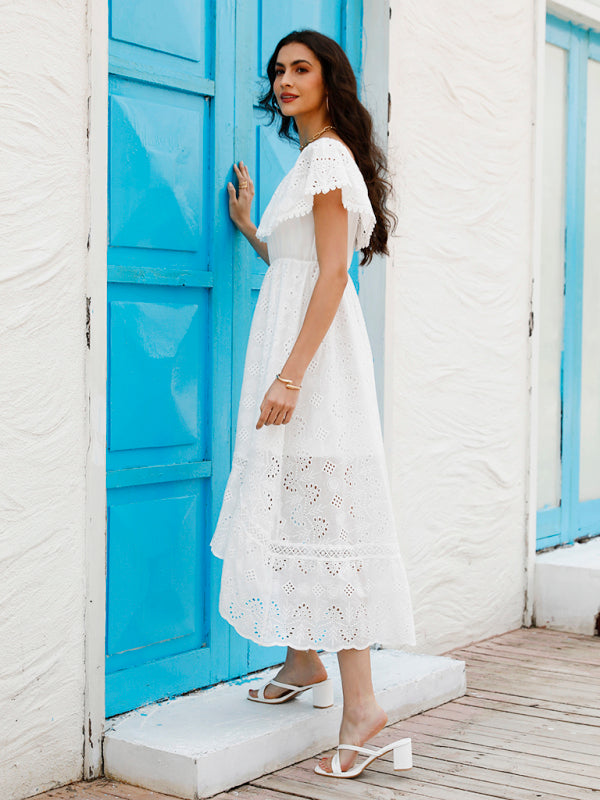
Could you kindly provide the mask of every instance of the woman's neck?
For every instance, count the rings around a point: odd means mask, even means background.
[[[323,129],[332,124],[328,113],[320,113],[316,114],[312,113],[307,119],[304,115],[298,115],[294,118],[298,129],[300,144],[303,147],[313,137]]]

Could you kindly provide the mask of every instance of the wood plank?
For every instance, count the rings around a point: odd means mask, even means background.
[[[600,637],[596,636],[562,631],[558,631],[547,628],[520,628],[483,641],[496,641],[519,642],[544,641],[556,648],[598,648],[600,645]],[[480,644],[480,642],[474,642],[471,644]]]
[[[537,658],[544,660],[554,661],[558,663],[577,664],[599,666],[599,660],[595,653],[589,654],[581,648],[577,648],[576,652],[571,655],[553,648],[551,652],[548,652],[548,647],[544,644],[531,643],[527,646],[506,642],[489,641],[478,645],[471,645],[467,648],[459,648],[472,652],[482,653],[487,652],[517,657],[521,656]]]
[[[72,789],[73,784],[68,784],[68,785],[49,790],[41,794],[34,795],[35,800],[85,800],[86,796],[84,793],[84,789]]]
[[[99,778],[92,781],[81,781],[35,796],[35,800],[78,800],[127,800],[173,800],[173,796],[106,778]]]
[[[387,780],[381,782],[381,775],[387,775],[397,782],[401,777],[424,785],[432,784],[441,788],[451,788],[511,800],[531,800],[532,793],[537,793],[546,800],[565,800],[570,797],[576,800],[587,800],[595,795],[591,789],[573,789],[571,794],[563,792],[564,785],[545,780],[515,775],[507,771],[496,772],[433,757],[414,756],[414,767],[406,772],[396,773],[393,769],[392,757],[385,756],[372,763],[360,776],[361,781],[392,788],[397,787]],[[310,779],[310,772],[303,764],[285,771],[286,776],[301,779],[304,773],[306,781]]]
[[[394,800],[401,797],[425,797],[431,800],[489,800],[489,795],[486,795],[427,784],[417,781],[407,781],[396,775],[390,776],[379,773],[374,784],[373,778],[365,772],[357,779],[338,779],[322,777],[314,774],[315,781],[307,782],[281,776],[266,776],[252,783],[267,788],[273,786],[283,792],[287,791],[306,800],[343,800],[352,797],[362,800]],[[327,785],[323,785],[320,781],[328,781]]]
[[[568,722],[578,726],[585,727],[592,731],[600,725],[600,716],[591,718],[579,713],[570,713],[549,708],[541,708],[538,704],[520,703],[508,700],[500,700],[493,698],[485,698],[479,693],[472,695],[465,695],[452,701],[458,705],[465,705],[492,709],[544,719]],[[596,732],[597,737],[600,732]]]
[[[529,790],[521,790],[516,787],[505,788],[498,784],[482,780],[476,780],[461,776],[445,773],[439,773],[440,783],[431,782],[435,774],[432,770],[420,770],[421,775],[427,777],[427,781],[410,780],[409,796],[413,796],[413,785],[423,786],[419,789],[418,794],[430,798],[439,798],[439,800],[449,800],[453,797],[461,800],[465,798],[506,798],[510,800],[530,800],[537,795]],[[363,783],[368,783],[380,786],[390,786],[396,778],[393,774],[375,773],[376,770],[362,777]],[[565,800],[564,795],[549,791],[541,795],[545,800]],[[588,796],[591,800],[593,795],[590,790]]]
[[[290,800],[289,794],[245,784],[245,785],[233,789],[226,793],[221,793],[210,798],[210,800],[240,800],[240,798],[250,800]]]
[[[420,734],[430,734],[434,743],[446,742],[452,748],[471,744],[474,748],[495,749],[505,755],[510,754],[510,758],[529,756],[536,757],[538,769],[560,771],[562,781],[572,772],[570,784],[585,787],[589,785],[589,778],[600,782],[600,765],[597,760],[586,756],[577,756],[567,751],[557,751],[548,746],[547,740],[540,740],[529,736],[517,738],[513,735],[490,735],[468,728],[461,730],[451,727],[447,728],[445,733],[440,733],[440,726],[415,718],[404,722],[401,734],[417,740]]]
[[[449,657],[453,657],[458,649],[467,649],[476,645],[493,644],[497,646],[505,645],[518,647],[524,645],[537,648],[544,647],[548,653],[556,652],[560,654],[587,657],[597,653],[600,646],[600,637],[582,635],[579,640],[575,634],[541,629],[522,629],[514,631],[494,637],[460,646],[442,654]]]
[[[116,798],[126,800],[172,800],[173,796],[119,781],[111,779],[104,778],[101,788],[110,798]]]
[[[516,665],[522,668],[542,669],[546,672],[569,676],[576,675],[584,679],[600,680],[600,664],[590,663],[586,664],[576,663],[571,659],[556,660],[552,658],[543,659],[537,655],[526,656],[516,649],[514,653],[504,653],[493,650],[466,649],[458,652],[462,659],[468,662],[491,663],[509,666]]]
[[[545,709],[563,712],[567,715],[576,715],[581,718],[586,720],[585,724],[590,725],[600,725],[600,711],[581,705],[576,705],[568,703],[547,701],[543,700],[504,693],[492,690],[480,689],[472,689],[460,698],[452,702],[460,702],[464,697],[473,698],[481,698],[525,706],[532,708]]]
[[[487,689],[534,699],[550,700],[554,701],[559,700],[580,704],[584,698],[597,711],[600,707],[600,694],[590,685],[575,685],[565,681],[552,681],[540,676],[535,676],[531,671],[521,670],[511,671],[511,676],[507,677],[504,670],[486,666],[481,668],[468,665],[466,673],[468,689]]]
[[[506,751],[493,744],[475,743],[465,740],[445,739],[435,735],[422,732],[413,732],[413,758],[439,751],[442,760],[452,753],[456,754],[456,759],[463,763],[489,767],[495,770],[532,777],[543,776],[554,783],[585,789],[598,785],[597,776],[583,776],[574,781],[571,765],[567,764],[567,770],[563,769],[564,763],[546,755],[533,755],[511,751]]]
[[[541,683],[555,685],[565,685],[564,676],[545,667],[541,662],[536,666],[528,667],[524,665],[516,664],[508,666],[502,663],[498,663],[492,660],[483,660],[466,655],[462,657],[466,663],[467,681],[470,674],[487,674],[495,676],[501,676],[503,684],[509,685],[522,677],[529,680],[537,680]],[[583,692],[587,699],[591,693],[594,698],[600,699],[600,688],[597,677],[573,674],[566,685],[573,691]]]
[[[529,717],[504,711],[457,704],[450,704],[431,709],[423,714],[423,718],[453,720],[463,724],[469,724],[477,728],[525,733],[556,740],[555,746],[561,749],[572,750],[576,748],[583,753],[594,755],[600,760],[600,734],[593,729],[587,731],[576,725],[567,722]]]
[[[348,798],[360,798],[360,800],[393,800],[402,795],[389,788],[383,789],[379,786],[374,789],[370,787],[365,788],[362,782],[350,779],[336,779],[323,777],[313,773],[302,780],[292,777],[288,777],[287,770],[294,771],[295,767],[288,767],[285,773],[277,772],[252,781],[251,785],[258,787],[274,790],[310,800],[348,800]]]
[[[465,657],[475,660],[483,659],[500,663],[514,663],[536,669],[540,667],[563,673],[570,668],[574,669],[584,677],[596,677],[600,671],[600,664],[594,658],[590,657],[580,662],[571,657],[554,657],[548,653],[545,658],[539,653],[533,652],[529,654],[523,652],[517,647],[512,648],[499,646],[497,647],[467,648],[457,651],[456,655],[463,661]]]
[[[514,757],[499,759],[493,750],[489,753],[469,752],[419,742],[418,755],[414,755],[415,766],[444,774],[450,773],[461,774],[474,778],[500,784],[504,787],[514,787],[544,794],[553,793],[574,800],[584,800],[590,796],[588,788],[575,787],[563,782],[539,778],[538,771],[520,760],[516,766]],[[507,796],[501,792],[502,797]]]

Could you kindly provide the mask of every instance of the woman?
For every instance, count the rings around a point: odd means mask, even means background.
[[[287,660],[274,681],[248,695],[251,701],[281,703],[312,687],[315,706],[332,705],[331,683],[316,650],[337,651],[344,699],[338,752],[314,768],[321,774],[354,777],[380,750],[355,767],[357,749],[386,725],[388,719],[373,693],[369,646],[377,642],[385,645],[416,644],[410,594],[396,535],[377,404],[370,345],[359,301],[348,271],[354,250],[361,249],[363,265],[376,253],[385,253],[393,216],[384,206],[388,191],[384,155],[373,142],[371,117],[357,98],[356,81],[348,59],[335,41],[313,30],[291,32],[278,43],[267,67],[270,86],[259,105],[280,121],[280,135],[300,144],[300,153],[294,166],[279,184],[256,229],[250,217],[254,186],[245,163],[233,164],[240,190],[228,183],[230,218],[268,265],[255,309],[246,355],[232,467],[211,548],[223,562],[219,611],[243,636],[264,645],[287,645]],[[395,766],[410,768],[410,738],[394,744]]]

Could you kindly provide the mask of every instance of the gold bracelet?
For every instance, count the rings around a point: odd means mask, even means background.
[[[301,385],[294,385],[291,379],[286,379],[281,377],[279,372],[275,375],[277,379],[284,383],[285,387],[291,389],[295,389],[299,390],[301,387]]]

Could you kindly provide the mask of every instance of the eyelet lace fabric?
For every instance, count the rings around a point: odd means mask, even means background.
[[[374,219],[363,178],[345,146],[336,140],[321,139],[305,148],[272,197],[258,229],[267,242],[270,262],[257,299],[248,340],[237,420],[233,460],[211,546],[212,553],[223,560],[218,611],[241,635],[260,644],[337,651],[348,647],[361,649],[375,643],[394,647],[416,644],[410,593],[395,524],[378,411],[371,349],[362,311],[352,280],[348,282],[333,321],[306,371],[290,423],[256,428],[263,396],[288,357],[299,333],[318,274],[312,208],[314,194],[341,186],[343,203],[348,209],[348,268],[355,248],[367,246]]]
[[[300,154],[295,165],[284,178],[275,191],[262,216],[256,235],[258,239],[266,240],[276,227],[282,223],[294,218],[303,216],[311,212],[315,194],[328,192],[341,187],[343,204],[348,210],[358,213],[358,221],[353,249],[358,250],[368,245],[376,220],[368,195],[367,188],[361,173],[347,147],[336,139],[322,138],[308,145]]]

